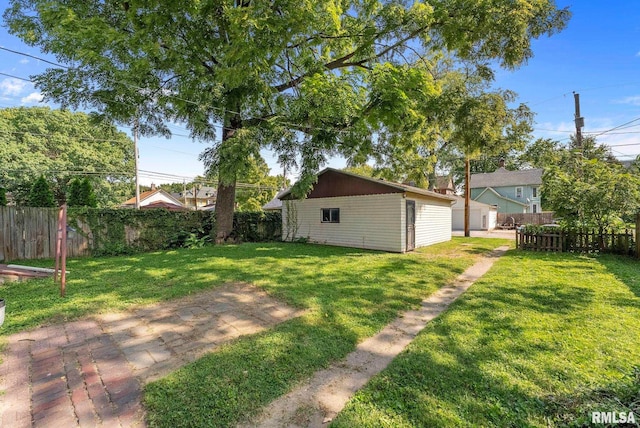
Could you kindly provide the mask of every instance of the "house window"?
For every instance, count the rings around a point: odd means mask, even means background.
[[[537,187],[533,187],[532,190],[532,196],[533,198],[537,198],[538,196],[538,189]]]
[[[523,188],[521,187],[516,187],[516,198],[522,198]]]
[[[533,204],[532,207],[532,213],[538,213],[538,206],[537,204]]]
[[[323,208],[322,211],[322,222],[325,223],[339,223],[340,221],[340,209],[338,208]]]

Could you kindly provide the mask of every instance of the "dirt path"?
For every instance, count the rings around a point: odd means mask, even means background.
[[[488,271],[496,260],[508,250],[507,245],[496,249],[469,268],[452,283],[439,290],[423,302],[419,310],[405,312],[393,322],[384,328],[381,332],[358,345],[357,349],[341,361],[324,370],[317,372],[311,380],[289,393],[272,402],[256,420],[245,426],[276,427],[323,427],[339,413],[354,393],[365,385],[372,377],[380,372],[402,351],[429,322],[440,314],[478,279]]]
[[[114,427],[144,426],[144,412],[140,402],[142,385],[174,370],[238,336],[255,333],[302,314],[271,298],[261,290],[246,284],[231,284],[186,298],[158,304],[129,312],[105,315],[36,329],[9,336],[0,372],[0,426],[16,428],[35,426],[51,427],[96,426]]]

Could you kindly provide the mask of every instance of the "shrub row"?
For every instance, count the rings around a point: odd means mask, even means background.
[[[188,246],[200,246],[207,242],[212,241],[216,234],[216,226],[215,213],[208,211],[171,211],[163,209],[134,210],[127,209],[70,208],[68,212],[68,224],[80,233],[85,229],[90,230],[92,241],[92,255],[116,255]],[[247,212],[234,213],[234,230],[232,234],[234,240],[244,242],[257,242],[279,240],[281,236],[281,213]]]

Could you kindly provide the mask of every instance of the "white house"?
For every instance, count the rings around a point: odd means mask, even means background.
[[[340,246],[389,251],[401,253],[451,239],[452,221],[451,206],[456,198],[419,188],[358,175],[330,168],[318,173],[318,181],[304,199],[295,199],[289,190],[278,196],[282,201],[283,240],[306,239],[310,242]]]
[[[184,205],[170,194],[162,189],[157,187],[153,183],[151,189],[140,194],[140,207],[144,207],[149,206],[166,208],[171,209],[184,209]],[[120,205],[124,208],[131,208],[135,207],[135,197],[132,197]]]
[[[495,205],[490,205],[472,200],[470,200],[469,221],[469,230],[492,230],[496,228],[497,222],[497,215],[498,207]],[[459,196],[455,196],[456,200],[452,208],[452,224],[453,230],[464,230],[464,221],[465,205],[464,198]]]

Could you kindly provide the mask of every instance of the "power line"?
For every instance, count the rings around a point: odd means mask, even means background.
[[[13,75],[1,72],[0,71],[0,75],[16,79],[23,81],[24,81],[28,82],[33,83],[30,79],[28,79]]]
[[[52,65],[66,69],[70,69],[70,67],[57,63],[51,61],[40,57],[23,52],[18,51],[14,50],[4,47],[0,46],[0,50],[2,50],[19,55],[27,57],[41,61],[49,64]]]

